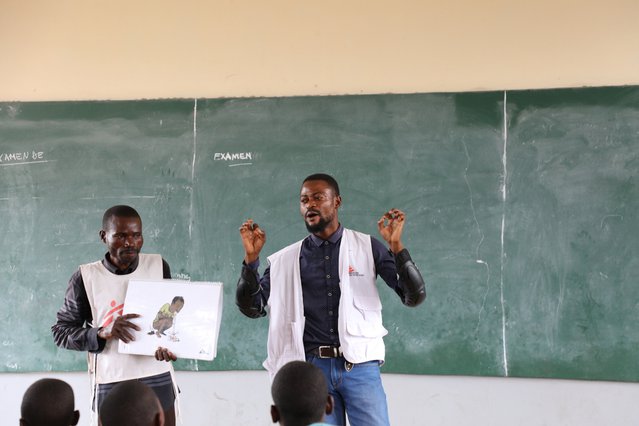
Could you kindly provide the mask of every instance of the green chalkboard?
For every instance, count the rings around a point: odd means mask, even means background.
[[[508,356],[512,374],[543,377],[570,377],[638,381],[639,363],[636,356],[639,333],[634,325],[639,321],[639,243],[638,236],[639,186],[639,91],[635,88],[616,88],[512,93],[508,95],[509,137],[508,195],[505,212],[506,222],[505,242],[504,297],[507,302],[507,324]]]
[[[379,284],[388,336],[385,372],[597,379],[639,381],[639,369],[631,354],[639,338],[632,325],[638,317],[639,289],[633,284],[639,270],[636,230],[639,117],[639,87],[539,91],[359,96],[109,102],[0,103],[0,229],[4,236],[0,250],[0,270],[8,295],[1,317],[2,371],[84,370],[84,354],[57,349],[48,331],[64,296],[68,278],[80,264],[100,258],[105,251],[97,236],[103,210],[121,202],[135,206],[143,216],[146,252],[160,252],[171,265],[174,278],[224,281],[224,311],[217,358],[212,362],[179,361],[178,368],[192,370],[260,369],[266,350],[267,321],[244,318],[234,306],[234,291],[243,255],[237,228],[246,217],[254,218],[268,233],[265,256],[307,234],[297,208],[300,180],[314,172],[328,172],[339,180],[343,198],[340,220],[346,226],[376,235],[376,220],[387,208],[399,207],[408,214],[404,241],[427,280],[429,298],[419,309],[407,309],[380,280]]]

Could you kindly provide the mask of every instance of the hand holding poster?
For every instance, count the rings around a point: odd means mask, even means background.
[[[190,282],[171,280],[161,280],[149,281],[133,280],[129,283],[122,314],[135,313],[141,317],[129,320],[140,327],[141,331],[134,331],[134,340],[128,343],[120,341],[118,349],[120,353],[147,355],[153,356],[158,347],[167,348],[179,358],[211,360],[216,356],[218,339],[222,310],[222,282]]]

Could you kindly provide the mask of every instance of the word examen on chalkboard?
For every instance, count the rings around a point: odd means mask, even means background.
[[[268,233],[260,270],[266,268],[266,256],[308,235],[299,214],[299,189],[304,176],[322,171],[337,177],[343,199],[339,219],[343,225],[378,237],[376,223],[383,212],[396,206],[408,214],[403,240],[426,280],[428,299],[416,309],[405,308],[391,289],[378,279],[387,336],[384,372],[639,381],[636,358],[639,289],[634,282],[639,273],[638,213],[639,209],[639,87],[622,87],[504,92],[276,98],[24,103],[0,103],[0,245],[0,271],[7,289],[0,333],[2,372],[85,370],[85,354],[56,348],[49,331],[63,300],[69,277],[83,264],[102,258],[106,249],[98,237],[103,210],[115,204],[131,204],[142,214],[146,253],[159,253],[169,262],[173,279],[224,282],[224,305],[216,358],[213,362],[180,360],[177,367],[188,370],[259,370],[266,355],[267,319],[252,320],[241,315],[234,303],[234,292],[244,255],[237,227],[247,218],[253,218]]]

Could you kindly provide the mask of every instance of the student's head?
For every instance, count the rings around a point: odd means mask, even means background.
[[[164,414],[161,404],[157,396],[153,390],[142,382],[135,380],[131,380],[120,383],[113,387],[106,397],[99,411],[100,426],[163,426],[165,421]]]
[[[141,219],[137,211],[130,206],[118,205],[110,208],[103,214],[102,228],[100,232],[100,239],[107,245],[110,261],[120,269],[126,269],[137,260],[138,256],[143,244],[142,225]]]
[[[312,364],[302,361],[292,361],[281,368],[277,373],[272,384],[271,391],[274,403],[271,407],[271,416],[274,423],[278,422],[285,426],[305,426],[315,422],[323,421],[325,414],[331,414],[333,407],[333,399],[328,393],[327,382],[321,370]]]
[[[175,296],[172,300],[171,304],[169,308],[172,312],[180,312],[182,308],[184,305],[184,298],[181,296]]]
[[[30,386],[24,394],[21,406],[21,413],[20,426],[64,426],[77,425],[79,418],[79,411],[74,409],[74,394],[70,385],[61,380],[49,378],[45,378],[37,381]]]
[[[337,211],[341,204],[341,198],[338,184],[334,178],[329,175],[320,173],[308,176],[303,182],[300,193],[300,212],[305,222],[306,227],[308,231],[314,234],[320,234],[328,228],[336,230],[339,224]]]

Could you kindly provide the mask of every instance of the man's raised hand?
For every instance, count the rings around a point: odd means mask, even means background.
[[[266,236],[264,231],[252,219],[248,219],[243,223],[239,229],[245,253],[244,261],[247,264],[251,263],[257,260],[262,249],[266,241]]]
[[[405,248],[404,247],[401,241],[401,237],[405,220],[405,214],[401,210],[393,208],[384,214],[377,223],[379,232],[382,237],[389,245],[392,252],[396,254]]]

